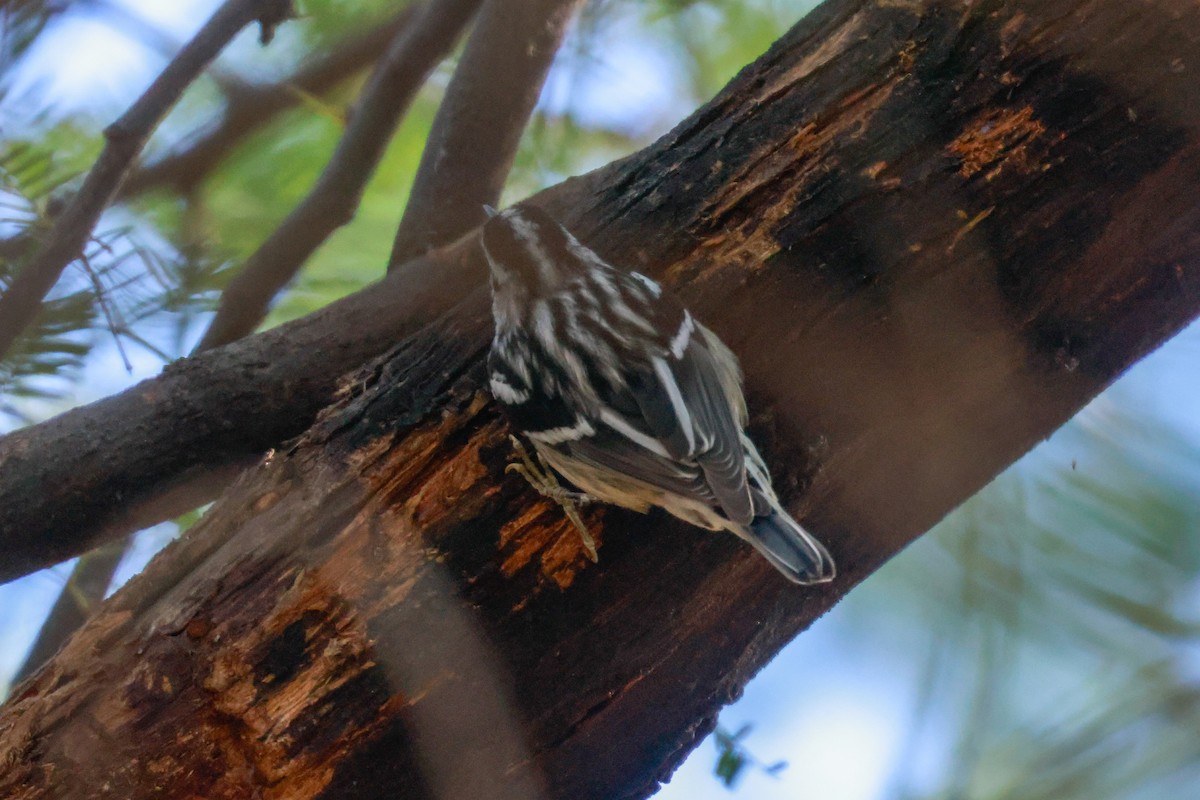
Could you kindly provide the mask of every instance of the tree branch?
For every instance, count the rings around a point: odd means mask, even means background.
[[[124,199],[165,186],[185,194],[194,188],[237,144],[284,112],[301,104],[303,95],[318,96],[325,94],[344,81],[375,63],[388,46],[413,20],[421,6],[414,2],[389,20],[340,43],[329,52],[299,67],[293,75],[276,83],[261,86],[245,85],[228,97],[228,104],[220,122],[215,128],[182,151],[165,156],[156,162],[133,171],[122,185],[117,197]]]
[[[154,130],[187,88],[231,40],[247,25],[259,20],[266,38],[274,26],[291,15],[291,0],[228,0],[168,65],[139,99],[114,123],[105,130],[106,144],[79,191],[57,219],[44,248],[20,271],[0,300],[0,356],[7,352],[15,340],[36,317],[45,296],[53,287],[66,267],[81,254],[101,214],[113,199],[130,166]]]
[[[0,259],[13,260],[20,258],[26,255],[34,245],[33,237],[27,232],[22,232],[5,239],[0,239]]]
[[[532,0],[516,4],[492,0],[484,6],[436,116],[397,234],[389,263],[390,269],[428,250],[454,240],[484,221],[483,204],[497,205],[524,130],[536,104],[548,72],[579,0]]]
[[[300,320],[169,365],[161,375],[113,396],[0,438],[0,573],[0,582],[42,568],[210,500],[238,470],[284,440],[303,432],[319,410],[336,396],[340,376],[390,348],[459,300],[472,271],[460,248],[415,262],[387,279]]]
[[[183,43],[176,37],[155,25],[134,10],[123,5],[117,0],[80,0],[75,5],[82,8],[90,7],[107,27],[115,32],[136,40],[146,47],[156,52],[168,61],[182,49]],[[220,64],[214,63],[207,68],[207,76],[222,92],[229,94],[245,88],[245,82],[236,74],[226,70]],[[126,178],[122,188],[130,178]],[[136,169],[129,176],[136,174]]]
[[[127,549],[126,540],[112,542],[81,556],[38,633],[37,637],[13,678],[13,683],[20,682],[33,673],[60,649],[62,643],[87,620],[104,597],[114,574]]]
[[[396,37],[364,89],[350,123],[320,177],[308,195],[254,253],[224,291],[216,315],[196,349],[200,352],[232,341],[252,332],[265,316],[270,301],[332,232],[352,219],[366,183],[379,162],[398,123],[427,76],[450,49],[477,8],[480,0],[429,0],[418,17]]]
[[[700,292],[730,321],[720,331],[742,358],[753,390],[777,393],[789,372],[822,377],[862,345],[836,326],[860,304],[881,309],[876,331],[930,316],[944,320],[931,341],[954,344],[948,331],[957,296],[923,305],[907,292],[938,276],[948,293],[960,280],[1002,285],[1005,295],[983,309],[1009,315],[1020,328],[991,336],[1027,347],[996,367],[1012,371],[1026,363],[1048,367],[1061,396],[1047,414],[1059,420],[1195,314],[1200,291],[1200,207],[1193,190],[1200,180],[1200,86],[1178,71],[1109,68],[1141,63],[1134,44],[1102,30],[1069,61],[1095,74],[1085,81],[1053,53],[1019,63],[975,64],[1012,46],[968,40],[960,53],[946,19],[887,5],[866,37],[834,24],[862,9],[845,0],[814,16],[669,135],[636,155],[543,193],[536,201],[622,265],[654,271],[666,267],[691,300]],[[144,525],[155,520],[144,508],[168,488],[256,456],[303,431],[334,396],[341,376],[398,343],[465,297],[487,274],[466,243],[396,269],[388,278],[301,320],[188,359],[127,391],[0,439],[0,580],[52,564],[129,530],[131,513]],[[971,364],[933,358],[910,373],[898,354],[884,372],[862,366],[863,384],[817,413],[826,379],[808,381],[809,401],[776,407],[791,425],[860,443],[844,458],[870,458],[885,430],[863,433],[850,426],[862,403],[891,402],[896,425],[935,412],[946,398],[920,394],[921,369],[960,370],[953,396],[970,393]],[[744,274],[718,279],[720,265],[762,264],[755,281],[799,271],[809,282],[796,291],[746,294]],[[924,489],[947,492],[991,473],[968,442],[947,474]],[[904,477],[881,464],[862,485],[837,487],[867,509],[878,505],[871,493]],[[1033,414],[1016,395],[1005,406],[975,408],[967,419],[1005,431],[996,413]],[[1072,243],[1048,277],[1031,278],[1059,234]],[[919,34],[924,73],[897,69],[897,55]],[[1059,285],[1089,287],[1071,306],[1052,296]],[[839,48],[812,56],[816,41],[848,30]],[[1013,78],[1038,62],[1055,65],[1026,78],[1031,87],[1019,92]],[[817,337],[815,352],[785,354],[782,346]],[[1174,32],[1179,24],[1146,14],[1142,23]],[[751,339],[744,320],[775,326]],[[912,460],[923,461],[928,444],[908,442]],[[829,286],[842,292],[803,313]],[[1013,458],[1028,442],[1013,434],[1007,444]],[[777,198],[774,207],[745,205],[759,196]],[[1044,101],[1032,94],[1046,84],[1059,87]],[[971,245],[995,243],[994,259]],[[906,525],[928,523],[928,511]]]
[[[0,794],[31,800],[84,797],[97,785],[122,798],[247,797],[470,800],[531,795],[517,781],[545,779],[548,797],[635,800],[653,793],[762,664],[842,595],[1080,408],[1112,379],[1200,311],[1200,85],[1194,80],[1200,7],[1164,0],[1009,0],[988,2],[829,0],[665,141],[545,204],[610,261],[666,280],[743,358],[754,428],[782,496],[839,559],[839,579],[823,587],[794,587],[733,536],[706,533],[663,515],[591,507],[587,516],[602,559],[593,565],[558,509],[504,474],[507,428],[484,390],[491,323],[485,286],[360,375],[300,441],[245,475],[203,521],[117,596],[0,710]],[[502,697],[510,686],[519,747],[475,700]],[[492,651],[479,656],[456,647],[463,632]]]
[[[224,92],[228,103],[221,126],[187,152],[150,168],[152,180],[172,175],[173,168],[204,165],[194,173],[197,179],[246,133],[271,119],[277,113],[299,102],[300,91],[324,91],[339,79],[368,64],[391,40],[387,30],[400,27],[411,16],[415,6],[409,6],[385,26],[356,37],[319,61],[301,69],[289,80],[271,86],[251,87],[234,74],[221,71],[217,65],[209,65],[208,74]],[[102,601],[116,571],[134,539],[131,534],[81,555],[13,679],[18,682],[36,670],[89,618],[94,608]],[[124,6],[102,0],[96,3],[114,29],[136,33],[142,42],[171,59],[181,48],[179,42]],[[135,170],[122,182],[117,197],[127,195],[130,184],[147,178],[147,170]],[[7,242],[28,246],[29,237],[0,241],[0,258],[7,257]],[[212,494],[234,477],[230,475],[217,486],[210,480],[204,482]],[[195,507],[211,499],[207,493],[195,501]],[[195,184],[181,179],[177,185],[182,190]],[[13,255],[20,255],[20,248],[12,247]],[[168,168],[166,172],[157,172],[159,166]],[[199,156],[198,163],[188,160]]]

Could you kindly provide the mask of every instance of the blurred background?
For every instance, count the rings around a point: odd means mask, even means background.
[[[699,747],[660,794],[660,798],[908,798],[1143,799],[1195,797],[1200,769],[1200,326],[1192,326],[1132,370],[1064,427],[874,576],[783,652],[722,715],[719,733]],[[197,147],[240,111],[247,86],[277,86],[290,100],[260,128],[240,137],[214,168],[193,176],[182,170],[137,187],[103,217],[84,261],[69,268],[36,332],[0,362],[0,432],[36,422],[149,377],[193,347],[227,278],[308,190],[344,127],[348,104],[365,77],[366,61],[315,93],[296,85],[295,76],[358,34],[387,25],[402,1],[303,0],[301,20],[283,26],[268,49],[246,33],[185,97],[150,143],[148,163]],[[102,146],[101,130],[134,99],[218,4],[215,0],[15,0],[0,7],[0,288],[19,265],[29,236],[43,229]],[[555,63],[506,192],[510,201],[643,147],[704,102],[812,6],[808,0],[592,0]],[[304,314],[379,277],[451,62],[441,66],[405,120],[352,223],[327,241],[273,310],[269,325]],[[2,697],[73,569],[70,562],[0,587],[0,692]],[[121,558],[109,592],[133,575],[196,514],[141,533]]]

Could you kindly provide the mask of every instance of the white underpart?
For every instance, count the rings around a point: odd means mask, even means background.
[[[565,426],[526,434],[533,440],[547,444],[554,445],[570,441],[575,441],[594,434],[595,430],[589,421],[581,418],[572,426]]]
[[[517,388],[508,383],[500,373],[492,373],[490,377],[490,386],[493,396],[501,402],[510,405],[515,405],[523,403],[529,399],[530,393],[526,390]]]
[[[671,341],[670,346],[670,350],[673,356],[677,359],[681,359],[689,343],[692,334],[694,330],[694,322],[689,312],[685,311],[683,320],[678,331]]]
[[[684,434],[687,442],[689,455],[695,453],[695,446],[693,426],[690,413],[684,400],[681,391],[669,366],[664,359],[655,357],[652,362],[655,370],[670,400],[675,413],[676,419]]]
[[[615,412],[608,408],[603,408],[600,414],[601,421],[640,446],[664,458],[670,458],[663,444],[652,437],[646,435],[635,429]]]
[[[654,297],[660,297],[662,292],[662,288],[657,282],[646,276],[637,272],[631,272],[631,276],[644,284]]]

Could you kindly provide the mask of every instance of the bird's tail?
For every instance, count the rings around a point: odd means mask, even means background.
[[[791,581],[800,584],[817,584],[832,581],[836,574],[836,569],[832,558],[824,546],[807,532],[781,508],[774,507],[769,515],[755,518],[743,536],[752,545]]]
[[[837,574],[834,561],[824,546],[797,523],[781,506],[771,486],[771,480],[765,464],[753,443],[743,432],[742,436],[748,480],[750,484],[756,515],[748,527],[737,532],[790,580],[799,584],[817,584],[832,581]]]

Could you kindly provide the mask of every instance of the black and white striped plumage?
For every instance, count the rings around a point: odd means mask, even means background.
[[[780,507],[763,460],[744,432],[747,416],[737,359],[720,340],[653,280],[637,273],[621,272],[603,261],[539,208],[520,204],[490,218],[484,229],[483,242],[490,266],[496,331],[489,358],[491,391],[548,464],[591,497],[642,512],[654,504],[701,528],[730,530],[749,542],[789,579],[799,583],[825,583],[836,575],[828,552]]]

